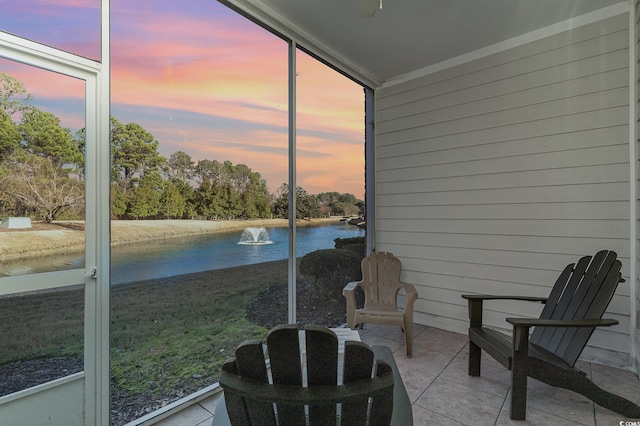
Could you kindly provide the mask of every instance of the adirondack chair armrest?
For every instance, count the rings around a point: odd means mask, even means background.
[[[343,289],[342,293],[346,301],[347,323],[350,329],[356,325],[353,323],[354,314],[356,309],[356,301],[355,290],[361,282],[358,281],[352,281],[347,284]]]
[[[353,282],[349,282],[343,289],[343,295],[346,296],[349,294],[353,293],[359,284],[361,282],[357,281],[351,281]]]
[[[506,318],[506,321],[516,327],[529,327],[533,326],[554,327],[590,327],[611,326],[620,323],[616,320],[612,319],[590,319],[568,320],[551,320],[535,318]]]
[[[610,326],[618,324],[618,321],[613,319],[591,319],[569,320],[552,320],[533,318],[506,318],[506,321],[513,325],[513,349],[517,352],[526,352],[526,348],[528,347],[529,329],[532,326],[555,327],[587,327]]]
[[[473,328],[482,327],[483,321],[483,300],[506,300],[527,301],[545,303],[549,299],[546,297],[512,296],[502,295],[493,295],[471,294],[463,294],[462,297],[468,300],[468,306],[470,323],[470,327]]]
[[[405,283],[401,283],[405,291],[406,298],[405,305],[405,309],[411,307],[412,307],[413,303],[418,299],[418,294],[416,289],[414,285]]]
[[[549,299],[546,297],[525,296],[503,295],[497,295],[467,294],[463,294],[462,297],[470,301],[496,300],[511,300],[528,301],[544,303]]]

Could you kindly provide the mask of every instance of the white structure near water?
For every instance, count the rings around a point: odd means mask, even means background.
[[[12,229],[22,229],[31,228],[32,226],[30,218],[26,217],[7,217],[2,220],[2,227]]]

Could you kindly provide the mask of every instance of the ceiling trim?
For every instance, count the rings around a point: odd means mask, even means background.
[[[386,88],[447,69],[516,47],[579,27],[590,24],[615,16],[632,11],[633,6],[629,1],[624,1],[617,4],[600,9],[538,30],[473,51],[403,75],[389,80],[382,84],[380,88]]]
[[[294,25],[283,17],[257,0],[217,0],[221,3],[237,11],[248,18],[260,24],[269,30],[286,39],[294,42],[309,53],[315,56],[361,84],[375,89],[381,86],[382,82],[374,78],[363,69],[317,40],[302,29]]]

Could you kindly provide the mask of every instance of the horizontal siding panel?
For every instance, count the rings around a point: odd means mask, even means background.
[[[460,176],[480,176],[487,173],[505,173],[529,170],[550,171],[556,169],[608,164],[618,167],[627,163],[628,159],[628,145],[623,145],[599,147],[549,153],[532,154],[515,157],[476,160],[459,163],[430,165],[426,167],[422,167],[411,160],[412,156],[406,159],[407,164],[405,168],[391,167],[397,166],[397,162],[393,162],[383,159],[379,160],[378,178],[383,182],[388,181],[399,181],[421,179],[427,179]]]
[[[416,301],[414,306],[418,308],[421,311],[425,311],[433,314],[437,314],[449,317],[450,318],[459,317],[460,319],[468,321],[468,316],[468,312],[466,304],[452,303],[445,303],[441,300],[422,299],[421,298]],[[427,306],[431,306],[430,308],[426,308]],[[468,328],[468,322],[467,323]]]
[[[613,126],[622,126],[628,124],[628,106],[624,106],[580,113],[569,116],[552,117],[541,121],[533,121],[529,120],[499,127],[491,127],[479,129],[473,132],[463,132],[454,130],[452,134],[437,134],[430,131],[426,132],[424,128],[415,128],[407,129],[386,135],[378,135],[377,144],[381,147],[399,145],[405,143],[415,143],[430,144],[433,139],[437,138],[443,143],[450,141],[456,141],[460,139],[474,139],[480,142],[495,142],[540,137],[565,133],[578,132],[590,129],[596,129]]]
[[[462,320],[464,325],[464,331],[468,330],[468,310],[466,306],[445,304],[437,301],[425,300],[418,300],[414,306],[422,312],[424,312],[446,319],[455,319]],[[483,323],[487,326],[492,327],[504,332],[509,332],[511,327],[507,328],[508,323],[505,322],[506,315],[489,310],[484,310]]]
[[[424,312],[416,311],[414,313],[414,319],[417,324],[429,324],[429,327],[439,328],[440,329],[465,335],[468,334],[468,320],[460,320],[457,316],[453,318],[450,317],[446,318],[433,315]]]
[[[437,276],[440,281],[445,277],[455,278],[459,280],[466,279],[465,284],[474,284],[468,290],[460,288],[460,284],[453,284],[450,278],[448,284],[460,292],[515,295],[522,291],[527,289],[526,295],[546,297],[549,293],[550,288],[555,282],[561,271],[536,269],[509,266],[487,265],[475,263],[446,261],[423,259],[422,267],[427,270],[439,272]],[[413,283],[428,277],[435,278],[432,274],[410,271],[403,271],[403,281]],[[443,282],[433,281],[431,287],[444,288]],[[481,292],[477,287],[484,284],[485,288]],[[421,296],[431,298],[430,292]],[[456,299],[455,304],[460,302]]]
[[[420,298],[435,300],[432,293],[436,289],[444,289],[455,292],[456,296],[445,302],[466,304],[465,300],[461,298],[461,294],[487,294],[512,296],[521,295],[540,297],[548,297],[554,284],[562,269],[556,271],[547,271],[542,275],[532,278],[535,282],[529,283],[504,281],[501,276],[494,279],[453,275],[439,275],[409,271],[403,274],[403,282],[426,283],[428,284],[415,284]],[[620,283],[608,308],[608,312],[628,317],[628,312],[630,299],[629,292],[629,283]],[[496,308],[500,306],[500,302],[495,302],[494,309],[503,312],[511,312]],[[538,274],[530,273],[531,277]],[[532,271],[526,269],[522,271]]]
[[[589,342],[589,346],[616,351],[616,352],[629,353],[629,343],[628,332],[625,334],[625,328],[618,324],[617,326],[596,328]]]
[[[524,155],[529,153],[552,152],[563,150],[600,146],[613,145],[628,142],[628,124],[582,130],[568,133],[560,133],[528,138],[521,137],[504,141],[486,140],[469,137],[445,138],[436,138],[425,141],[411,141],[406,143],[394,144],[380,147],[378,154],[380,159],[390,159],[412,155],[426,155],[427,164],[432,164],[467,161],[473,159],[503,157],[515,155]]]
[[[617,220],[547,220],[543,221],[513,219],[509,220],[447,220],[437,219],[433,220],[411,219],[400,221],[393,217],[389,218],[379,217],[380,223],[377,227],[380,231],[402,231],[437,232],[455,234],[473,234],[490,236],[497,235],[510,235],[527,236],[542,235],[559,237],[567,237],[628,239],[629,231],[629,221]]]
[[[536,220],[567,219],[595,220],[599,219],[608,220],[628,220],[629,203],[625,201],[609,201],[607,202],[573,203],[557,203],[501,204],[484,205],[478,204],[471,206],[462,206],[458,205],[450,206],[400,206],[378,207],[377,214],[381,217],[392,217],[400,221],[407,219],[447,219],[451,220],[470,219],[503,219]]]
[[[470,263],[463,260],[458,261],[448,260],[449,263],[461,265],[453,269],[445,267],[436,274],[429,272],[426,267],[441,266],[435,262],[447,263],[436,260],[421,260],[421,266],[418,270],[408,269],[403,271],[402,280],[425,289],[418,292],[421,298],[432,298],[431,289],[437,288],[455,291],[459,293],[513,295],[522,294],[527,296],[546,297],[550,294],[552,287],[565,266],[576,261],[580,257],[574,256],[573,261],[560,264],[556,262],[549,262],[548,266],[557,265],[557,269],[551,270],[533,267],[510,267],[496,266],[512,272],[502,273],[503,269],[498,269],[492,276],[490,271],[480,269],[477,274],[473,270],[473,266],[477,263]],[[610,312],[627,315],[630,301],[630,285],[627,281],[618,285],[615,295],[608,308]],[[628,262],[623,262],[623,276],[628,273]],[[467,303],[456,299],[448,303]],[[531,255],[532,259],[538,256]]]
[[[626,323],[627,325],[626,331],[628,331],[629,320],[630,292],[628,276],[624,277],[625,281],[624,283],[620,283],[608,307],[607,313],[618,315],[617,319],[622,323]]]
[[[379,181],[376,188],[379,197],[388,194],[405,194],[435,191],[453,191],[481,189],[530,187],[564,185],[593,184],[619,182],[625,182],[628,186],[629,171],[628,167],[604,165],[598,165],[575,167],[543,172],[529,170],[506,173],[490,173],[482,175],[482,179],[470,179],[465,176],[444,177],[428,179],[393,180],[393,174],[388,174],[391,179],[387,182]]]
[[[423,261],[427,259],[437,261],[456,263],[462,263],[517,268],[534,271],[534,275],[539,278],[538,273],[542,271],[551,273],[549,284],[550,286],[566,265],[577,262],[584,254],[577,254],[569,253],[565,254],[549,253],[534,253],[527,251],[512,251],[496,249],[486,250],[478,250],[474,248],[426,246],[420,248],[418,253],[410,248],[405,253],[396,251],[395,255],[403,255],[403,270],[428,273],[431,269],[427,268]],[[624,263],[622,273],[629,275],[628,263]],[[539,280],[533,282],[539,284]],[[592,255],[595,252],[586,255]],[[419,257],[410,257],[419,255]]]
[[[627,50],[628,44],[628,34],[625,30],[611,33],[598,40],[589,40],[579,43],[539,53],[506,63],[486,68],[474,73],[467,73],[457,78],[451,78],[444,80],[437,84],[429,85],[397,96],[395,101],[390,101],[385,96],[380,107],[382,112],[387,108],[397,105],[401,102],[410,102],[432,96],[436,96],[509,78],[553,67],[566,66],[571,63],[580,61],[584,59],[608,54],[617,51]]]
[[[524,108],[533,105],[551,106],[555,103],[564,102],[569,103],[586,99],[586,96],[616,89],[628,90],[628,69],[621,69],[614,72],[586,77],[502,95],[448,107],[441,105],[435,104],[424,112],[414,109],[412,113],[393,119],[387,118],[384,114],[380,114],[380,120],[377,120],[377,126],[382,134],[420,125],[427,125],[476,116],[479,111],[483,111],[483,119],[490,113],[512,111],[518,115],[518,108]]]
[[[414,306],[417,308],[417,315],[414,311],[414,319],[425,318],[427,322],[423,323],[432,326],[436,326],[440,321],[442,324],[442,328],[466,334],[468,329],[468,319],[466,316],[467,308],[459,305],[450,305],[437,302],[433,302],[426,300],[418,300]],[[421,315],[421,313],[426,313],[426,315]],[[447,325],[453,325],[450,327]]]
[[[559,238],[553,235],[549,236],[494,235],[489,238],[482,234],[475,235],[453,234],[434,232],[398,231],[381,231],[376,234],[377,238],[377,246],[380,250],[403,254],[407,252],[414,254],[429,247],[454,247],[486,250],[521,251],[527,253],[543,253],[576,256],[577,248],[584,254],[594,253],[601,249],[610,249],[622,256],[628,256],[629,245],[627,239],[596,238],[588,239],[581,237],[573,238],[569,237]]]
[[[425,86],[442,84],[445,80],[454,79],[459,79],[466,74],[476,73],[485,69],[502,65],[551,50],[570,46],[580,42],[585,42],[591,40],[601,40],[603,36],[614,33],[627,30],[628,18],[625,13],[599,22],[595,25],[582,26],[566,32],[537,40],[519,47],[503,51],[477,59],[462,66],[450,68],[439,72],[419,77],[411,81],[385,88],[380,100],[392,102],[404,93],[418,91]]]
[[[378,135],[383,136],[388,133],[396,133],[403,134],[410,130],[426,132],[431,137],[476,131],[491,128],[511,125],[567,116],[593,111],[598,111],[622,106],[626,107],[628,103],[628,90],[626,86],[606,91],[575,96],[569,100],[561,99],[538,104],[527,104],[523,106],[497,111],[478,110],[476,115],[455,119],[437,118],[431,121],[420,115],[407,117],[399,126],[393,126],[401,120],[380,124],[377,129]]]
[[[377,201],[377,207],[408,206],[463,206],[489,204],[497,204],[510,203],[566,203],[580,202],[584,203],[595,202],[624,201],[628,204],[629,188],[628,182],[603,183],[547,186],[484,189],[447,191],[379,194]]]
[[[604,77],[618,79],[620,74],[624,74],[628,77],[628,51],[623,49],[588,58],[535,71],[524,76],[518,75],[462,89],[458,87],[449,92],[433,96],[429,93],[423,93],[418,91],[412,92],[413,98],[420,96],[418,100],[406,99],[396,106],[385,109],[382,105],[379,116],[382,121],[392,120],[406,116],[438,109],[461,105],[467,102],[474,102],[490,98],[526,91],[532,92],[534,88],[554,86],[558,87],[565,83],[583,79],[600,80]]]
[[[412,273],[408,272],[403,274],[403,281],[408,282],[424,282],[430,284],[427,286],[416,287],[421,298],[433,300],[432,291],[435,289],[445,289],[456,292],[456,297],[447,303],[453,303],[466,305],[466,301],[459,296],[462,294],[488,294],[515,295],[525,292],[527,296],[548,297],[551,285],[557,280],[558,273],[547,272],[544,278],[536,277],[531,277],[530,282],[522,282],[524,277],[518,277],[520,281],[510,281],[503,277],[499,280],[491,278],[485,278],[477,276],[448,275],[444,274]],[[507,276],[513,276],[511,273]]]

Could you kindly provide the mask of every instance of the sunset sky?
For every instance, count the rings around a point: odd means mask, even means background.
[[[160,143],[160,153],[167,157],[178,150],[187,152],[195,162],[205,159],[243,163],[262,174],[272,192],[287,179],[288,110],[287,91],[287,43],[213,0],[112,0],[111,59],[112,93],[112,114],[123,123],[136,122],[153,134]],[[311,193],[330,191],[347,192],[364,198],[364,96],[362,87],[299,51],[298,58],[297,152],[298,166],[298,184]],[[38,41],[94,59],[99,59],[99,0],[0,0],[0,30]],[[66,127],[76,130],[84,125],[81,113],[84,85],[68,77],[57,76],[0,59],[0,70],[21,80],[34,97],[36,105],[57,115]]]

